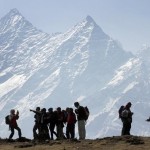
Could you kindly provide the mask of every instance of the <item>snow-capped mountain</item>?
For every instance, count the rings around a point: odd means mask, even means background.
[[[127,62],[118,69],[117,69],[115,74],[113,78],[107,83],[105,87],[100,90],[98,95],[95,100],[96,101],[97,100],[97,104],[95,105],[100,105],[100,102],[96,99],[100,98],[99,97],[105,101],[105,106],[101,111],[97,111],[97,115],[93,116],[93,124],[91,121],[89,127],[90,128],[93,126],[96,130],[93,131],[89,134],[92,136],[98,137],[102,135],[105,136],[120,135],[121,133],[121,122],[118,118],[118,111],[121,105],[126,105],[129,100],[132,104],[132,108],[131,109],[134,113],[131,133],[136,135],[147,136],[149,135],[150,131],[149,127],[149,123],[145,121],[149,116],[149,111],[150,103],[149,99],[150,95],[150,72],[149,67],[150,63],[148,57],[150,57],[149,52],[150,52],[150,48],[146,48],[148,49],[144,49],[141,53],[134,57],[129,59]]]
[[[22,130],[24,136],[32,137],[33,115],[29,110],[30,108],[34,109],[38,106],[49,108],[50,107],[56,108],[56,107],[60,106],[64,109],[67,107],[73,107],[74,101],[79,101],[83,106],[87,105],[89,107],[91,115],[87,124],[87,132],[88,138],[93,138],[120,134],[121,124],[120,120],[118,118],[118,108],[130,100],[133,104],[133,109],[135,113],[134,123],[136,127],[132,130],[135,134],[146,135],[149,133],[145,129],[146,124],[143,123],[139,131],[140,125],[138,121],[142,121],[148,113],[149,101],[148,103],[149,91],[149,71],[146,59],[147,54],[146,50],[137,56],[133,56],[131,53],[124,51],[120,45],[103,31],[89,15],[87,17],[64,33],[50,35],[37,29],[29,22],[15,9],[13,9],[5,16],[0,21],[0,104],[1,102],[0,109],[1,114],[0,119],[0,136],[4,137],[8,136],[7,127],[4,122],[4,118],[9,112],[10,108],[17,108],[20,112],[19,124]],[[142,107],[139,113],[140,106]]]

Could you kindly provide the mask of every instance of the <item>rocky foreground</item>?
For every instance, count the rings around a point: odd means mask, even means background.
[[[92,140],[90,139],[80,141],[75,139],[76,140],[58,140],[41,142],[35,141],[29,139],[23,138],[23,139],[19,141],[19,140],[8,141],[7,139],[1,139],[0,142],[0,150],[14,150],[12,149],[19,150],[23,150],[21,149],[30,150],[149,150],[150,148],[150,137],[146,137],[128,136],[118,136],[114,137],[107,137],[105,138]]]

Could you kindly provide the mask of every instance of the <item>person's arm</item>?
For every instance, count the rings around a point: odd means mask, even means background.
[[[40,111],[36,111],[31,109],[29,110],[35,113],[40,114],[42,113]]]
[[[19,113],[18,109],[15,116],[17,121],[18,118],[19,120]]]

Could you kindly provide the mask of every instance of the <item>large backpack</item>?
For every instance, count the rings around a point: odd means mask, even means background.
[[[129,117],[129,113],[128,110],[124,109],[122,112],[122,117],[124,118],[128,118]]]
[[[85,115],[85,120],[88,120],[90,114],[89,110],[87,106],[84,107]]]
[[[125,107],[123,105],[119,108],[118,112],[119,114],[119,118],[122,118],[122,113]]]
[[[10,121],[9,116],[8,114],[5,118],[5,122],[8,126],[10,123]]]

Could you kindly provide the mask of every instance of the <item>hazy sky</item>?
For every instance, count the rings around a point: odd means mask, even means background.
[[[145,44],[150,45],[150,0],[0,0],[0,18],[9,12],[12,8],[17,8],[22,15],[36,27],[48,33],[63,32],[67,31],[70,28],[82,20],[89,14],[95,21],[103,30],[106,34],[110,35],[114,39],[119,40],[125,50],[129,50],[134,52],[140,49],[144,43]]]

